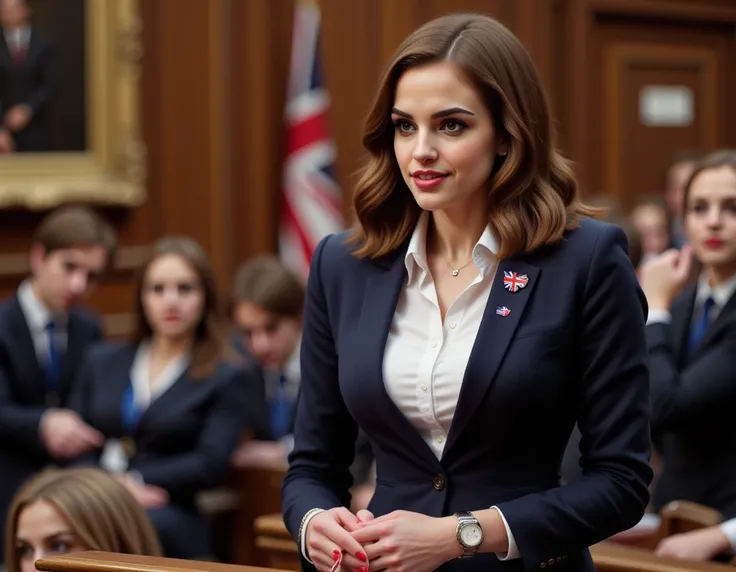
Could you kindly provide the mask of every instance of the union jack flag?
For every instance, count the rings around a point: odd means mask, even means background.
[[[498,306],[496,310],[496,314],[501,316],[506,317],[510,314],[511,310],[505,306]]]
[[[286,133],[286,151],[283,170],[283,188],[281,218],[279,233],[279,248],[282,261],[299,276],[306,280],[313,251],[319,241],[326,235],[344,229],[341,192],[333,178],[332,171],[336,156],[336,147],[329,134],[328,121],[330,98],[323,84],[319,55],[320,12],[316,3],[308,0],[299,0],[295,7],[289,83],[285,113]]]
[[[520,275],[515,272],[508,271],[504,271],[504,287],[511,292],[514,293],[523,288],[527,285],[528,281],[527,275],[523,274]]]

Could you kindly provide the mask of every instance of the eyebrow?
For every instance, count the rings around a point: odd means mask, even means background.
[[[464,114],[474,116],[475,114],[470,111],[460,107],[453,107],[444,110],[433,113],[430,118],[434,119],[441,118],[457,114]],[[396,108],[392,108],[391,113],[408,119],[412,119],[411,114],[400,110]]]

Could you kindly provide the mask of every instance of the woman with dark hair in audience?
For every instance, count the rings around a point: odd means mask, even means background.
[[[66,470],[53,469],[42,472],[27,482],[16,494],[7,517],[6,538],[6,572],[35,572],[34,562],[41,558],[76,552],[91,550],[128,554],[160,556],[159,540],[150,521],[136,500],[125,487],[103,471],[93,468],[77,468]]]
[[[736,278],[736,151],[719,151],[709,155],[698,163],[685,189],[684,226],[689,243],[680,250],[668,250],[645,266],[641,272],[641,283],[650,306],[647,333],[651,369],[652,427],[662,454],[664,469],[654,492],[654,507],[658,510],[672,500],[691,500],[719,510],[728,518],[736,518],[736,425],[733,420],[736,409]],[[702,267],[692,273],[694,256]],[[687,287],[692,275],[697,275],[697,284]]]
[[[195,501],[197,493],[220,484],[227,475],[230,458],[251,415],[248,408],[257,405],[249,398],[247,372],[231,356],[226,324],[219,306],[214,274],[204,250],[193,240],[186,237],[163,238],[154,245],[150,259],[143,267],[137,286],[135,334],[132,343],[102,346],[91,350],[75,389],[71,404],[84,420],[106,437],[105,447],[95,460],[103,468],[116,474],[148,512],[158,531],[166,556],[194,559],[211,557],[208,526]]]
[[[364,142],[371,156],[354,196],[357,224],[348,234],[326,237],[314,251],[306,298],[301,356],[302,376],[293,450],[283,488],[284,516],[304,558],[302,568],[328,571],[339,565],[348,570],[473,571],[539,569],[594,571],[588,546],[637,523],[648,502],[650,435],[644,299],[626,251],[626,236],[619,227],[585,217],[597,212],[581,204],[572,170],[556,148],[549,108],[532,60],[520,42],[500,23],[483,15],[449,15],[425,24],[400,46],[385,75],[368,118]],[[368,510],[349,513],[350,465],[359,428],[368,436],[376,463],[376,489]],[[575,421],[580,425],[583,477],[564,487],[559,484],[560,462]]]

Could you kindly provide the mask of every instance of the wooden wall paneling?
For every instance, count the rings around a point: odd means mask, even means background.
[[[621,43],[608,47],[605,58],[603,86],[605,112],[601,154],[605,158],[602,176],[602,187],[619,198],[625,206],[631,206],[638,194],[660,191],[661,169],[653,171],[652,166],[665,166],[672,156],[674,147],[712,149],[718,146],[718,111],[724,107],[719,104],[719,88],[717,59],[713,51],[703,48]],[[666,84],[676,80],[678,85],[687,85],[694,93],[697,119],[693,125],[674,129],[643,126],[639,119],[638,94],[643,84],[659,81]],[[668,145],[661,144],[663,140],[668,140]]]
[[[236,266],[244,260],[259,253],[276,252],[281,176],[282,145],[284,134],[283,110],[285,102],[290,53],[293,0],[249,0],[245,2],[236,0],[231,3],[231,15],[229,23],[230,53],[228,69],[231,79],[230,143],[232,147],[231,180],[232,187],[231,214],[233,253]]]

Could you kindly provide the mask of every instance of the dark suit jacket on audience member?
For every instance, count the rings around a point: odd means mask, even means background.
[[[196,509],[195,496],[198,492],[220,485],[228,474],[231,456],[253,414],[254,400],[248,395],[253,386],[248,380],[249,372],[243,367],[222,361],[208,378],[194,380],[186,372],[143,412],[133,436],[136,444],[135,455],[130,459],[129,470],[139,473],[145,483],[166,489],[172,498],[169,506],[148,511],[158,530],[165,552],[171,557],[200,558],[210,553],[207,524]],[[101,431],[106,438],[119,438],[125,435],[122,420],[123,395],[130,382],[130,371],[138,348],[133,344],[98,346],[90,351],[75,388],[70,404],[90,425]],[[82,462],[100,461],[98,456]]]
[[[271,440],[271,430],[269,422],[268,407],[265,388],[265,378],[263,370],[242,341],[242,336],[237,333],[231,333],[231,344],[244,361],[244,366],[248,371],[249,397],[251,418],[249,420],[249,428],[252,434],[252,438],[256,440]]]
[[[48,151],[51,147],[48,107],[49,100],[54,92],[56,81],[56,66],[54,45],[39,32],[37,28],[33,27],[24,61],[20,63],[15,62],[11,54],[4,35],[0,28],[0,119],[16,104],[28,104],[33,111],[33,117],[25,129],[13,134],[17,151]]]
[[[84,353],[88,347],[101,339],[102,333],[98,322],[92,315],[80,310],[74,310],[69,314],[67,348],[64,356],[59,392],[47,392],[47,382],[43,368],[37,358],[33,339],[18,299],[14,297],[0,304],[0,517],[0,532],[4,528],[6,512],[17,488],[24,480],[53,462],[46,452],[39,435],[39,422],[48,405],[65,406]],[[0,544],[0,554],[4,547]]]
[[[644,327],[647,306],[626,253],[626,237],[618,227],[584,219],[579,229],[569,232],[558,245],[500,261],[469,362],[443,454],[440,460],[387,394],[382,373],[385,345],[398,300],[407,276],[404,258],[408,244],[377,260],[353,258],[341,235],[328,237],[316,247],[309,277],[302,344],[302,383],[291,463],[283,485],[284,520],[294,538],[308,509],[346,506],[356,437],[360,427],[369,439],[377,467],[376,491],[369,508],[377,517],[400,508],[436,517],[498,505],[514,536],[522,558],[504,563],[491,553],[446,563],[440,570],[454,572],[539,570],[554,561],[554,570],[579,572],[595,570],[587,547],[639,522],[649,500],[650,406]],[[576,420],[583,434],[585,475],[574,483],[560,488],[558,478],[562,456]],[[504,288],[504,271],[528,275],[528,286],[513,293]],[[505,315],[496,312],[505,306],[512,311]],[[303,559],[302,570],[314,569]]]
[[[654,506],[658,510],[670,501],[683,499],[698,502],[720,510],[728,518],[736,517],[736,398],[736,295],[730,298],[699,344],[688,357],[687,349],[696,293],[694,288],[676,300],[671,310],[671,324],[653,323],[647,326],[647,342],[650,354],[650,369],[653,412],[652,427],[661,451],[664,469],[654,493]]]

